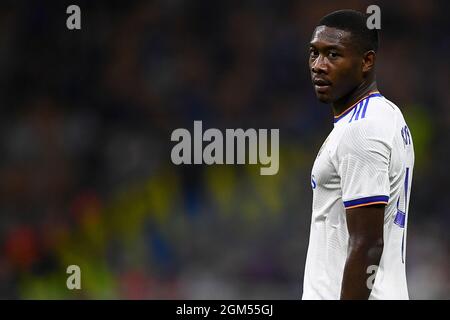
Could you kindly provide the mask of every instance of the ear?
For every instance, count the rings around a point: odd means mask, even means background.
[[[365,52],[363,57],[362,66],[362,71],[363,73],[367,73],[373,70],[375,66],[376,55],[375,51],[371,50]]]

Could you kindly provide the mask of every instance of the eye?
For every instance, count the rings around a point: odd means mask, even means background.
[[[335,59],[333,58],[337,58],[339,55],[338,53],[334,51],[330,51],[328,54],[329,57]]]
[[[309,51],[310,53],[310,57],[317,57],[318,53],[318,51],[316,49],[312,48],[311,47]]]

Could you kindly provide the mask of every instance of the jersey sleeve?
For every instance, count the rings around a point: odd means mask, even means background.
[[[388,204],[390,192],[389,169],[389,165],[392,141],[390,131],[389,124],[378,121],[360,121],[349,125],[344,132],[341,140],[337,148],[337,170],[341,180],[342,198],[345,208],[347,209],[376,204]]]

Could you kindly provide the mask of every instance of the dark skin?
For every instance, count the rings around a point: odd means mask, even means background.
[[[380,261],[383,250],[383,243],[384,205],[373,205],[346,210],[346,216],[349,238],[348,253],[343,275],[343,279],[341,289],[341,300],[347,300],[349,299],[366,300],[370,297],[371,290],[368,285],[368,279],[371,274],[368,273],[369,266],[378,266]]]
[[[318,26],[314,31],[310,45],[310,52],[309,63],[313,84],[317,81],[323,81],[314,86],[317,98],[322,102],[332,105],[334,115],[338,115],[344,111],[354,103],[372,91],[376,91],[377,87],[375,77],[375,52],[371,50],[364,52],[352,40],[352,36],[350,32],[334,28],[323,26]]]
[[[359,100],[373,91],[377,91],[375,76],[375,52],[371,50],[365,51],[356,45],[351,33],[347,31],[319,25],[314,31],[310,45],[310,51],[309,64],[313,83],[317,98],[324,103],[331,104],[334,115],[339,115]],[[349,235],[348,252],[343,275],[341,291],[341,299],[368,299],[372,291],[367,284],[369,276],[368,267],[379,264],[383,250],[383,243],[384,205],[370,205],[346,210],[346,218]]]

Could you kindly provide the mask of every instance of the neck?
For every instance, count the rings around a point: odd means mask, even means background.
[[[374,91],[378,91],[376,81],[372,80],[373,81],[365,81],[360,85],[350,92],[350,93],[336,101],[332,103],[332,109],[335,116],[339,115],[359,100],[370,93]]]

